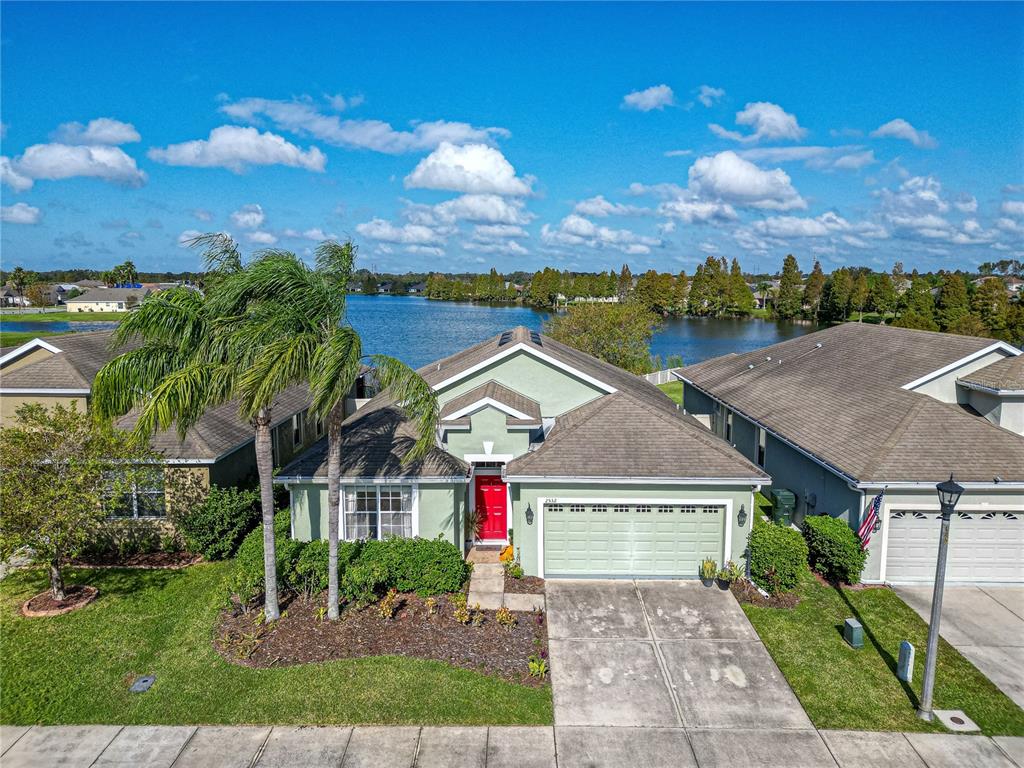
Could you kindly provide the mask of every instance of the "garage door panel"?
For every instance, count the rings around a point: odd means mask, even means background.
[[[725,505],[651,505],[623,502],[614,504],[546,504],[544,514],[544,555],[546,575],[679,576],[696,576],[700,560],[707,556],[721,561],[724,541]]]
[[[949,582],[1024,582],[1024,512],[990,512],[968,511],[956,513],[951,520],[946,578]],[[886,580],[892,582],[921,582],[932,583],[934,579],[941,523],[939,515],[935,511],[895,510],[890,512],[887,548]]]

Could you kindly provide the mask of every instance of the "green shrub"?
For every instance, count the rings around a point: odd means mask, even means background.
[[[299,584],[298,588],[308,596],[328,589],[328,578],[329,542],[325,540],[315,540],[304,546],[294,566],[294,571]],[[339,541],[338,556],[338,564],[339,576],[343,574],[352,562],[357,558],[363,547],[363,541]]]
[[[227,559],[234,555],[246,534],[260,522],[259,493],[256,489],[223,488],[212,485],[202,504],[190,505],[174,514],[173,523],[183,539],[189,551],[201,554],[208,560]]]
[[[749,537],[749,549],[752,580],[762,588],[774,594],[793,590],[797,585],[801,575],[808,568],[808,550],[806,542],[798,531],[757,520]]]
[[[805,517],[803,533],[808,549],[810,566],[830,582],[858,583],[867,558],[867,553],[862,547],[858,537],[845,521],[828,516]]]
[[[341,580],[342,590],[346,599],[360,605],[365,605],[373,602],[383,596],[389,587],[389,580],[386,568],[381,562],[373,560],[364,561],[360,560],[350,566],[344,573]]]
[[[231,580],[231,588],[239,597],[243,603],[247,603],[264,591],[263,532],[262,525],[258,525],[243,540],[237,551],[234,570]],[[290,528],[290,510],[282,510],[275,515],[274,525],[277,572],[279,587],[291,587],[300,580],[294,569],[305,543],[289,538]]]
[[[416,592],[422,597],[457,591],[461,588],[468,574],[468,566],[458,548],[440,537],[433,539],[393,537],[380,541],[366,541],[358,556],[356,564],[374,563],[380,566],[385,574],[388,588],[395,588],[402,592]]]

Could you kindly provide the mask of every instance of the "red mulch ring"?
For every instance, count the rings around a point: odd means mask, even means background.
[[[782,593],[765,598],[753,583],[744,579],[733,581],[730,588],[733,594],[740,603],[746,603],[760,607],[783,608],[794,608],[801,601],[795,593]]]
[[[395,655],[435,660],[537,688],[547,682],[528,676],[528,657],[534,654],[547,654],[547,628],[544,614],[515,613],[518,623],[510,628],[499,625],[493,611],[481,611],[483,623],[479,626],[461,624],[452,617],[453,607],[447,596],[437,596],[435,611],[431,616],[425,599],[413,594],[401,594],[394,618],[381,618],[377,605],[343,611],[341,619],[335,622],[319,618],[316,611],[326,604],[324,595],[309,599],[298,598],[291,602],[279,621],[272,625],[260,624],[257,611],[245,613],[236,608],[223,610],[215,635],[215,647],[227,661],[251,667],[287,666],[349,658]]]
[[[134,555],[126,558],[111,557],[74,561],[73,566],[83,568],[125,568],[148,569],[180,569],[203,561],[201,555],[184,552],[157,552]]]
[[[505,573],[504,582],[504,591],[508,593],[523,594],[544,594],[545,590],[545,583],[544,579],[533,576],[524,576],[518,580]]]
[[[55,599],[49,589],[24,602],[21,607],[21,613],[27,617],[51,617],[66,614],[83,607],[92,602],[98,595],[99,590],[95,587],[83,585],[72,585],[65,588],[65,599],[61,600]]]

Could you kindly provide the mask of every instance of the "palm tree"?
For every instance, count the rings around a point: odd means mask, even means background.
[[[111,360],[97,374],[93,387],[93,410],[100,418],[112,418],[140,408],[135,430],[143,438],[175,424],[182,438],[208,408],[240,397],[242,414],[253,423],[262,506],[265,569],[264,614],[267,623],[279,619],[273,516],[273,465],[271,439],[271,405],[275,391],[265,397],[242,383],[243,375],[264,350],[256,346],[237,346],[245,335],[245,323],[259,320],[237,305],[226,304],[219,296],[243,270],[237,245],[226,235],[214,234],[197,237],[189,244],[206,247],[206,294],[182,286],[153,295],[118,325],[112,344],[120,347],[132,340],[140,340],[142,345]]]
[[[767,299],[771,287],[769,282],[763,280],[757,283],[756,290],[759,295],[760,293],[761,301],[761,309],[767,309]]]
[[[338,619],[339,592],[337,563],[340,522],[342,437],[345,400],[367,360],[375,369],[378,380],[416,425],[417,441],[403,457],[405,463],[421,459],[436,443],[438,408],[433,390],[417,373],[396,358],[381,354],[363,355],[360,334],[346,322],[346,288],[352,273],[357,248],[352,244],[327,241],[317,248],[315,270],[288,251],[265,251],[243,270],[229,277],[214,302],[224,302],[225,308],[246,306],[249,318],[239,326],[235,346],[260,349],[240,379],[240,391],[254,403],[267,401],[274,394],[293,384],[309,381],[313,413],[325,420],[328,443],[328,522],[329,562],[328,617]]]

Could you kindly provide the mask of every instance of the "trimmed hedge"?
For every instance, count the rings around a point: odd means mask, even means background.
[[[749,552],[752,580],[763,589],[773,594],[794,590],[798,584],[800,577],[808,568],[808,547],[799,531],[757,520],[749,537]]]
[[[468,577],[469,567],[457,546],[441,539],[403,538],[396,537],[378,541],[339,541],[339,583],[345,599],[358,603],[372,602],[393,588],[426,596],[458,591]],[[328,541],[301,542],[290,538],[290,511],[284,510],[275,517],[275,540],[279,588],[312,594],[325,590],[328,582]],[[244,540],[239,548],[231,587],[244,603],[263,592],[264,579],[262,527],[257,527]]]
[[[259,492],[255,489],[224,488],[214,485],[209,490],[202,503],[173,514],[173,524],[184,540],[188,551],[202,554],[207,560],[222,560],[233,556],[246,534],[260,522]]]
[[[867,553],[862,547],[858,537],[845,521],[825,515],[805,518],[803,534],[808,547],[810,566],[830,582],[858,583],[867,558]]]

